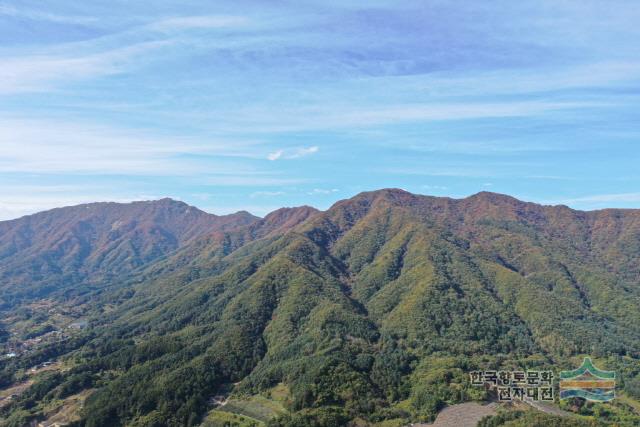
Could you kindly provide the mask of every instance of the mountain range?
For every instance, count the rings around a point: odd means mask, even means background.
[[[56,209],[0,223],[0,320],[6,346],[47,331],[64,330],[72,322],[87,322],[87,327],[0,361],[0,386],[7,387],[26,378],[25,371],[46,361],[59,360],[66,368],[43,373],[26,390],[0,409],[6,427],[45,419],[60,411],[71,396],[88,396],[70,423],[80,426],[171,426],[268,424],[274,426],[404,426],[410,422],[431,420],[443,406],[471,400],[491,400],[493,391],[469,385],[468,372],[479,369],[571,369],[585,354],[619,374],[620,389],[628,403],[604,404],[560,403],[583,418],[560,421],[569,425],[639,425],[640,415],[633,409],[640,394],[640,210],[609,209],[589,212],[524,202],[506,195],[484,192],[462,199],[422,196],[394,188],[361,193],[321,211],[310,207],[282,208],[260,219],[244,211],[220,217],[170,199],[125,204],[99,203]],[[272,408],[267,417],[213,403],[217,396]],[[521,414],[490,425],[524,425],[527,415]]]

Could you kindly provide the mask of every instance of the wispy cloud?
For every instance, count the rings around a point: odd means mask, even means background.
[[[63,15],[51,13],[25,8],[18,8],[5,4],[0,4],[0,15],[1,15],[38,21],[46,21],[55,23],[72,24],[81,25],[94,24],[100,21],[97,17],[89,16],[67,15]]]
[[[284,152],[284,150],[277,150],[267,155],[267,159],[272,161],[277,160],[281,158]]]
[[[332,189],[324,189],[316,188],[306,193],[309,195],[326,195],[339,192],[339,189],[334,188]]]
[[[165,32],[194,29],[212,29],[233,28],[244,27],[250,24],[251,21],[246,17],[242,16],[218,15],[201,15],[197,16],[186,16],[174,17],[158,20],[146,26],[149,30]]]
[[[238,158],[252,158],[255,154],[255,143],[236,140],[231,144],[226,140],[204,140],[191,137],[166,137],[135,129],[117,128],[97,124],[67,123],[53,120],[33,119],[0,119],[0,172],[65,173],[156,175],[191,175],[199,173],[211,173],[235,175],[241,178],[256,171],[245,163],[239,164]],[[197,156],[206,156],[207,161],[200,160]]]
[[[117,74],[129,69],[135,61],[140,62],[140,57],[151,51],[167,46],[171,42],[163,41],[153,41],[135,44],[127,47],[111,49],[96,53],[78,53],[66,52],[55,55],[49,54],[35,54],[13,57],[0,57],[0,95],[27,92],[37,92],[55,89],[57,84]]]
[[[319,152],[319,146],[312,146],[310,147],[302,147],[290,149],[280,149],[270,153],[267,155],[267,159],[273,161],[283,159],[295,159],[307,156]]]
[[[41,191],[36,187],[54,177],[65,183],[116,178],[140,186],[117,195],[95,188],[95,197],[124,198],[141,194],[163,194],[164,190],[222,208],[238,205],[241,193],[256,202],[287,204],[333,200],[353,188],[434,185],[434,193],[476,191],[487,181],[516,193],[534,188],[548,198],[587,178],[603,195],[586,196],[571,203],[583,205],[634,203],[634,182],[611,184],[619,176],[633,176],[640,77],[638,8],[541,0],[543,6],[535,8],[507,0],[489,4],[480,2],[376,2],[375,9],[352,1],[297,4],[278,2],[253,2],[251,8],[238,9],[237,2],[188,2],[176,7],[161,2],[154,9],[139,3],[0,2],[0,116],[0,183],[6,188],[18,174],[43,174],[32,179],[33,192],[49,202],[68,203],[63,192]],[[67,188],[68,197],[82,199],[91,192]],[[20,201],[20,193],[5,196],[2,202]]]
[[[422,185],[421,188],[427,190],[447,190],[448,188],[448,187],[440,185],[438,185],[424,184],[426,185]]]
[[[635,203],[640,202],[640,192],[631,192],[627,193],[621,193],[601,194],[591,195],[561,200],[560,203],[569,204],[578,204],[591,203],[595,204],[606,203]]]
[[[597,103],[589,102],[582,103],[574,102],[509,102],[475,103],[467,102],[465,103],[442,103],[415,105],[395,106],[373,109],[348,112],[338,117],[329,117],[337,124],[343,126],[361,126],[426,121],[459,120],[498,117],[513,117],[538,115],[552,111],[590,107],[596,107]]]
[[[283,191],[257,191],[250,194],[251,199],[252,198],[265,197],[274,197],[281,196],[287,194]]]
[[[228,132],[240,132],[245,133],[248,129],[257,133],[274,133],[337,130],[345,129],[356,130],[371,127],[401,124],[500,118],[539,117],[564,111],[576,111],[608,107],[606,103],[595,101],[514,101],[507,100],[499,102],[431,102],[378,106],[373,103],[366,105],[337,105],[326,103],[305,107],[298,107],[295,111],[274,106],[268,109],[239,110],[232,112],[216,112],[223,120],[223,129]],[[304,151],[277,150],[269,154],[268,159],[273,160],[299,157],[319,151],[316,146]],[[293,116],[297,117],[295,121],[289,120]]]

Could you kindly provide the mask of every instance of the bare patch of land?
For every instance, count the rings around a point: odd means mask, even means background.
[[[26,390],[33,384],[33,380],[28,380],[23,382],[13,385],[3,390],[0,390],[0,408],[9,404],[13,399],[21,394]]]
[[[441,411],[433,424],[413,424],[414,427],[475,427],[480,420],[486,416],[497,414],[497,403],[492,403],[483,405],[473,402],[465,403],[449,406]]]
[[[82,408],[86,399],[94,390],[89,389],[68,397],[63,400],[60,405],[46,414],[47,418],[46,420],[39,423],[39,427],[47,427],[59,425],[65,425],[69,423],[80,419],[80,411]]]

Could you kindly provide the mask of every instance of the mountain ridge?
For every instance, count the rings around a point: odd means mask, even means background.
[[[369,425],[386,420],[399,424],[431,419],[443,405],[491,396],[469,385],[467,371],[477,369],[568,367],[582,354],[593,354],[629,378],[640,377],[640,211],[597,211],[591,214],[559,206],[542,206],[493,193],[481,193],[462,200],[415,195],[396,188],[362,193],[320,211],[310,207],[281,208],[260,219],[233,221],[192,237],[189,230],[199,220],[180,222],[185,242],[115,277],[103,277],[99,284],[81,279],[45,297],[63,306],[81,306],[89,327],[67,343],[46,347],[5,365],[7,372],[53,357],[75,362],[72,372],[63,374],[25,394],[5,411],[12,416],[26,410],[34,417],[63,390],[95,388],[80,415],[82,426],[169,426],[198,425],[211,397],[233,384],[233,396],[268,396],[276,387],[286,391],[286,414],[269,422],[275,427]],[[43,296],[36,293],[26,301],[39,301]],[[158,218],[173,218],[165,208]]]
[[[640,208],[602,208],[587,210],[576,209],[564,204],[546,204],[529,201],[504,193],[493,192],[484,190],[462,197],[440,196],[410,192],[400,188],[389,187],[375,190],[368,190],[357,193],[348,198],[339,200],[333,203],[328,209],[342,202],[370,195],[378,195],[412,196],[452,202],[460,202],[474,200],[512,201],[521,204],[529,204],[547,208],[565,208],[574,212],[589,213],[599,213],[611,211],[616,212],[631,212],[640,211]],[[195,205],[191,205],[181,200],[167,197],[156,199],[136,200],[128,202],[100,201],[56,207],[10,219],[0,220],[0,225],[59,211],[80,208],[87,208],[105,206],[147,205],[168,203],[194,209],[216,217],[222,217],[233,215],[261,218],[245,210],[240,210],[231,214],[221,215],[203,211]],[[306,208],[320,210],[312,206],[300,205],[301,206],[282,207],[275,210],[285,209]],[[274,212],[266,213],[265,217]]]

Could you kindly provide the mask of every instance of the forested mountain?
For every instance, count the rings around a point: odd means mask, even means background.
[[[95,203],[51,210],[9,221],[0,222],[0,288],[2,292],[2,303],[10,304],[15,298],[40,296],[83,282],[94,283],[105,278],[118,277],[159,258],[202,236],[254,222],[259,219],[245,212],[224,216],[213,215],[169,198],[156,201],[127,203]]]
[[[576,211],[563,206],[541,206],[494,193],[480,193],[465,199],[427,197],[392,189],[359,194],[322,212],[307,207],[281,209],[260,220],[242,213],[218,218],[171,200],[125,205],[97,204],[52,211],[0,224],[2,288],[24,299],[42,297],[50,283],[85,290],[51,295],[59,304],[84,304],[90,326],[71,338],[3,362],[5,377],[51,357],[66,361],[68,369],[45,377],[1,410],[10,426],[41,416],[56,399],[91,389],[77,426],[198,426],[211,406],[211,398],[232,388],[233,396],[272,396],[279,390],[285,411],[269,422],[275,426],[404,425],[410,421],[430,419],[445,404],[486,397],[486,390],[470,387],[467,373],[475,368],[571,368],[580,355],[589,354],[621,373],[621,386],[631,391],[640,373],[640,210]],[[607,418],[622,424],[640,421],[622,408]],[[6,299],[5,313],[11,313],[22,300]]]

